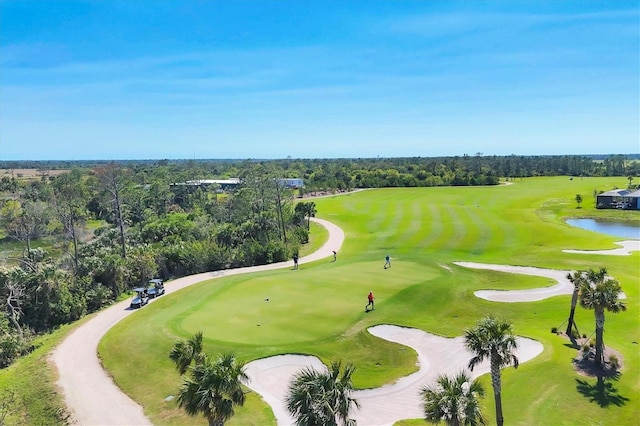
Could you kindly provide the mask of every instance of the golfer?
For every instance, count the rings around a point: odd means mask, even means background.
[[[387,254],[385,258],[384,270],[391,267],[391,259],[390,254]]]
[[[298,263],[299,257],[297,253],[293,255],[294,267],[294,269],[298,269]]]
[[[375,309],[374,302],[374,296],[373,291],[370,291],[368,295],[368,303],[365,307],[365,312],[368,312],[369,310],[369,306],[371,306],[371,310],[373,310]]]
[[[335,262],[337,259],[337,252],[334,250],[332,250],[333,256],[333,261]]]

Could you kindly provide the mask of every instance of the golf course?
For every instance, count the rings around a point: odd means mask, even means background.
[[[202,330],[204,351],[210,356],[230,352],[247,362],[277,355],[292,354],[316,356],[325,364],[340,360],[355,364],[354,383],[357,389],[374,389],[418,371],[416,350],[372,335],[367,328],[382,325],[410,327],[442,337],[455,338],[488,314],[509,320],[516,335],[539,342],[545,349],[533,359],[502,371],[502,397],[505,425],[634,425],[640,415],[640,352],[638,346],[640,339],[640,251],[621,256],[565,251],[618,249],[620,238],[583,230],[566,224],[566,218],[589,217],[640,223],[639,211],[595,210],[594,193],[626,185],[623,177],[582,178],[543,177],[518,179],[506,185],[480,187],[389,188],[368,190],[314,199],[318,216],[342,228],[346,237],[335,262],[328,247],[326,258],[308,263],[258,273],[216,277],[161,297],[112,326],[99,344],[100,361],[119,387],[144,408],[144,414],[156,425],[206,424],[204,417],[189,418],[173,398],[182,380],[168,354],[175,343]],[[597,378],[580,375],[571,364],[578,351],[567,339],[550,331],[553,326],[562,331],[569,313],[571,295],[562,295],[531,302],[513,303],[485,300],[474,295],[474,291],[534,289],[558,284],[550,278],[462,267],[454,262],[468,262],[573,271],[606,267],[609,275],[619,281],[626,296],[626,312],[606,314],[604,342],[622,356],[619,374],[599,384]],[[237,410],[229,425],[276,425],[274,413],[256,392],[248,392],[245,405]],[[594,312],[578,307],[575,320],[580,332],[590,337],[595,329]],[[480,378],[487,394],[481,401],[488,424],[495,422],[489,374]],[[326,229],[313,223],[308,251],[320,247],[327,238]],[[365,312],[369,290],[375,293],[375,311]],[[423,418],[400,420],[400,425],[424,425]],[[386,254],[391,254],[391,268],[383,268]],[[581,194],[584,201],[576,205],[576,194]]]

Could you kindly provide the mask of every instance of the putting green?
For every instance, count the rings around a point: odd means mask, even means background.
[[[426,282],[440,276],[442,272],[431,267],[411,262],[399,262],[392,268],[384,270],[381,261],[343,264],[337,263],[320,274],[314,269],[287,270],[256,278],[248,277],[231,285],[217,289],[215,281],[184,290],[175,300],[176,305],[187,305],[186,300],[199,294],[198,301],[181,315],[176,316],[173,325],[177,330],[201,330],[207,339],[258,346],[287,344],[320,340],[342,333],[362,316],[367,301],[366,297],[370,289],[374,290],[379,304],[409,286]]]

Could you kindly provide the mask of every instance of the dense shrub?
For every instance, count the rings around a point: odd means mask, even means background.
[[[95,283],[87,290],[85,294],[86,304],[88,312],[92,312],[96,311],[109,304],[113,297],[111,290],[107,288],[100,283]]]
[[[0,316],[0,368],[4,368],[11,364],[16,358],[33,350],[33,345],[31,344],[32,336],[28,329],[23,329],[23,334],[21,335],[9,325],[8,321],[4,316]]]
[[[179,212],[169,214],[152,222],[145,224],[141,233],[141,237],[144,242],[159,242],[170,236],[176,237],[183,241],[188,241],[195,237],[194,232],[197,229],[195,223],[189,219],[189,214]]]

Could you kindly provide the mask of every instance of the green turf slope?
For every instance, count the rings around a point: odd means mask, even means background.
[[[243,361],[283,353],[315,354],[326,362],[339,359],[356,363],[355,386],[376,387],[415,370],[415,355],[412,350],[374,338],[365,332],[368,326],[383,323],[411,326],[444,336],[457,336],[487,313],[510,319],[517,334],[540,340],[546,348],[539,358],[503,373],[503,409],[507,424],[617,424],[635,424],[640,413],[638,398],[640,391],[639,320],[640,252],[627,257],[562,253],[561,249],[614,249],[616,238],[570,227],[563,222],[566,217],[600,216],[639,221],[639,212],[599,211],[593,209],[592,193],[625,185],[624,178],[577,178],[526,178],[508,186],[380,189],[315,200],[318,216],[342,226],[347,236],[336,263],[328,259],[305,265],[295,272],[289,269],[211,280],[162,298],[118,323],[102,340],[99,351],[105,365],[122,388],[145,407],[146,414],[157,424],[194,424],[164,397],[174,393],[181,381],[166,355],[174,342],[202,329],[206,352],[234,351]],[[514,289],[552,285],[547,279],[468,269],[455,266],[453,260],[533,266],[558,269],[607,268],[627,293],[628,312],[607,315],[605,342],[622,353],[625,362],[620,377],[601,390],[594,379],[579,376],[570,364],[575,352],[565,340],[549,332],[551,327],[560,326],[567,316],[571,296],[561,296],[538,302],[506,304],[477,299],[472,293],[478,289]],[[268,408],[254,394],[229,424],[275,424]],[[578,308],[577,324],[588,335],[594,329],[593,312]],[[369,289],[376,293],[376,310],[368,315],[363,311]],[[482,401],[487,418],[493,422],[493,403],[491,393]],[[150,372],[142,381],[130,372],[145,364]],[[383,270],[385,253],[392,254],[392,268]],[[582,209],[576,209],[575,196],[579,192],[583,198]],[[485,376],[482,380],[490,391],[490,382]]]

